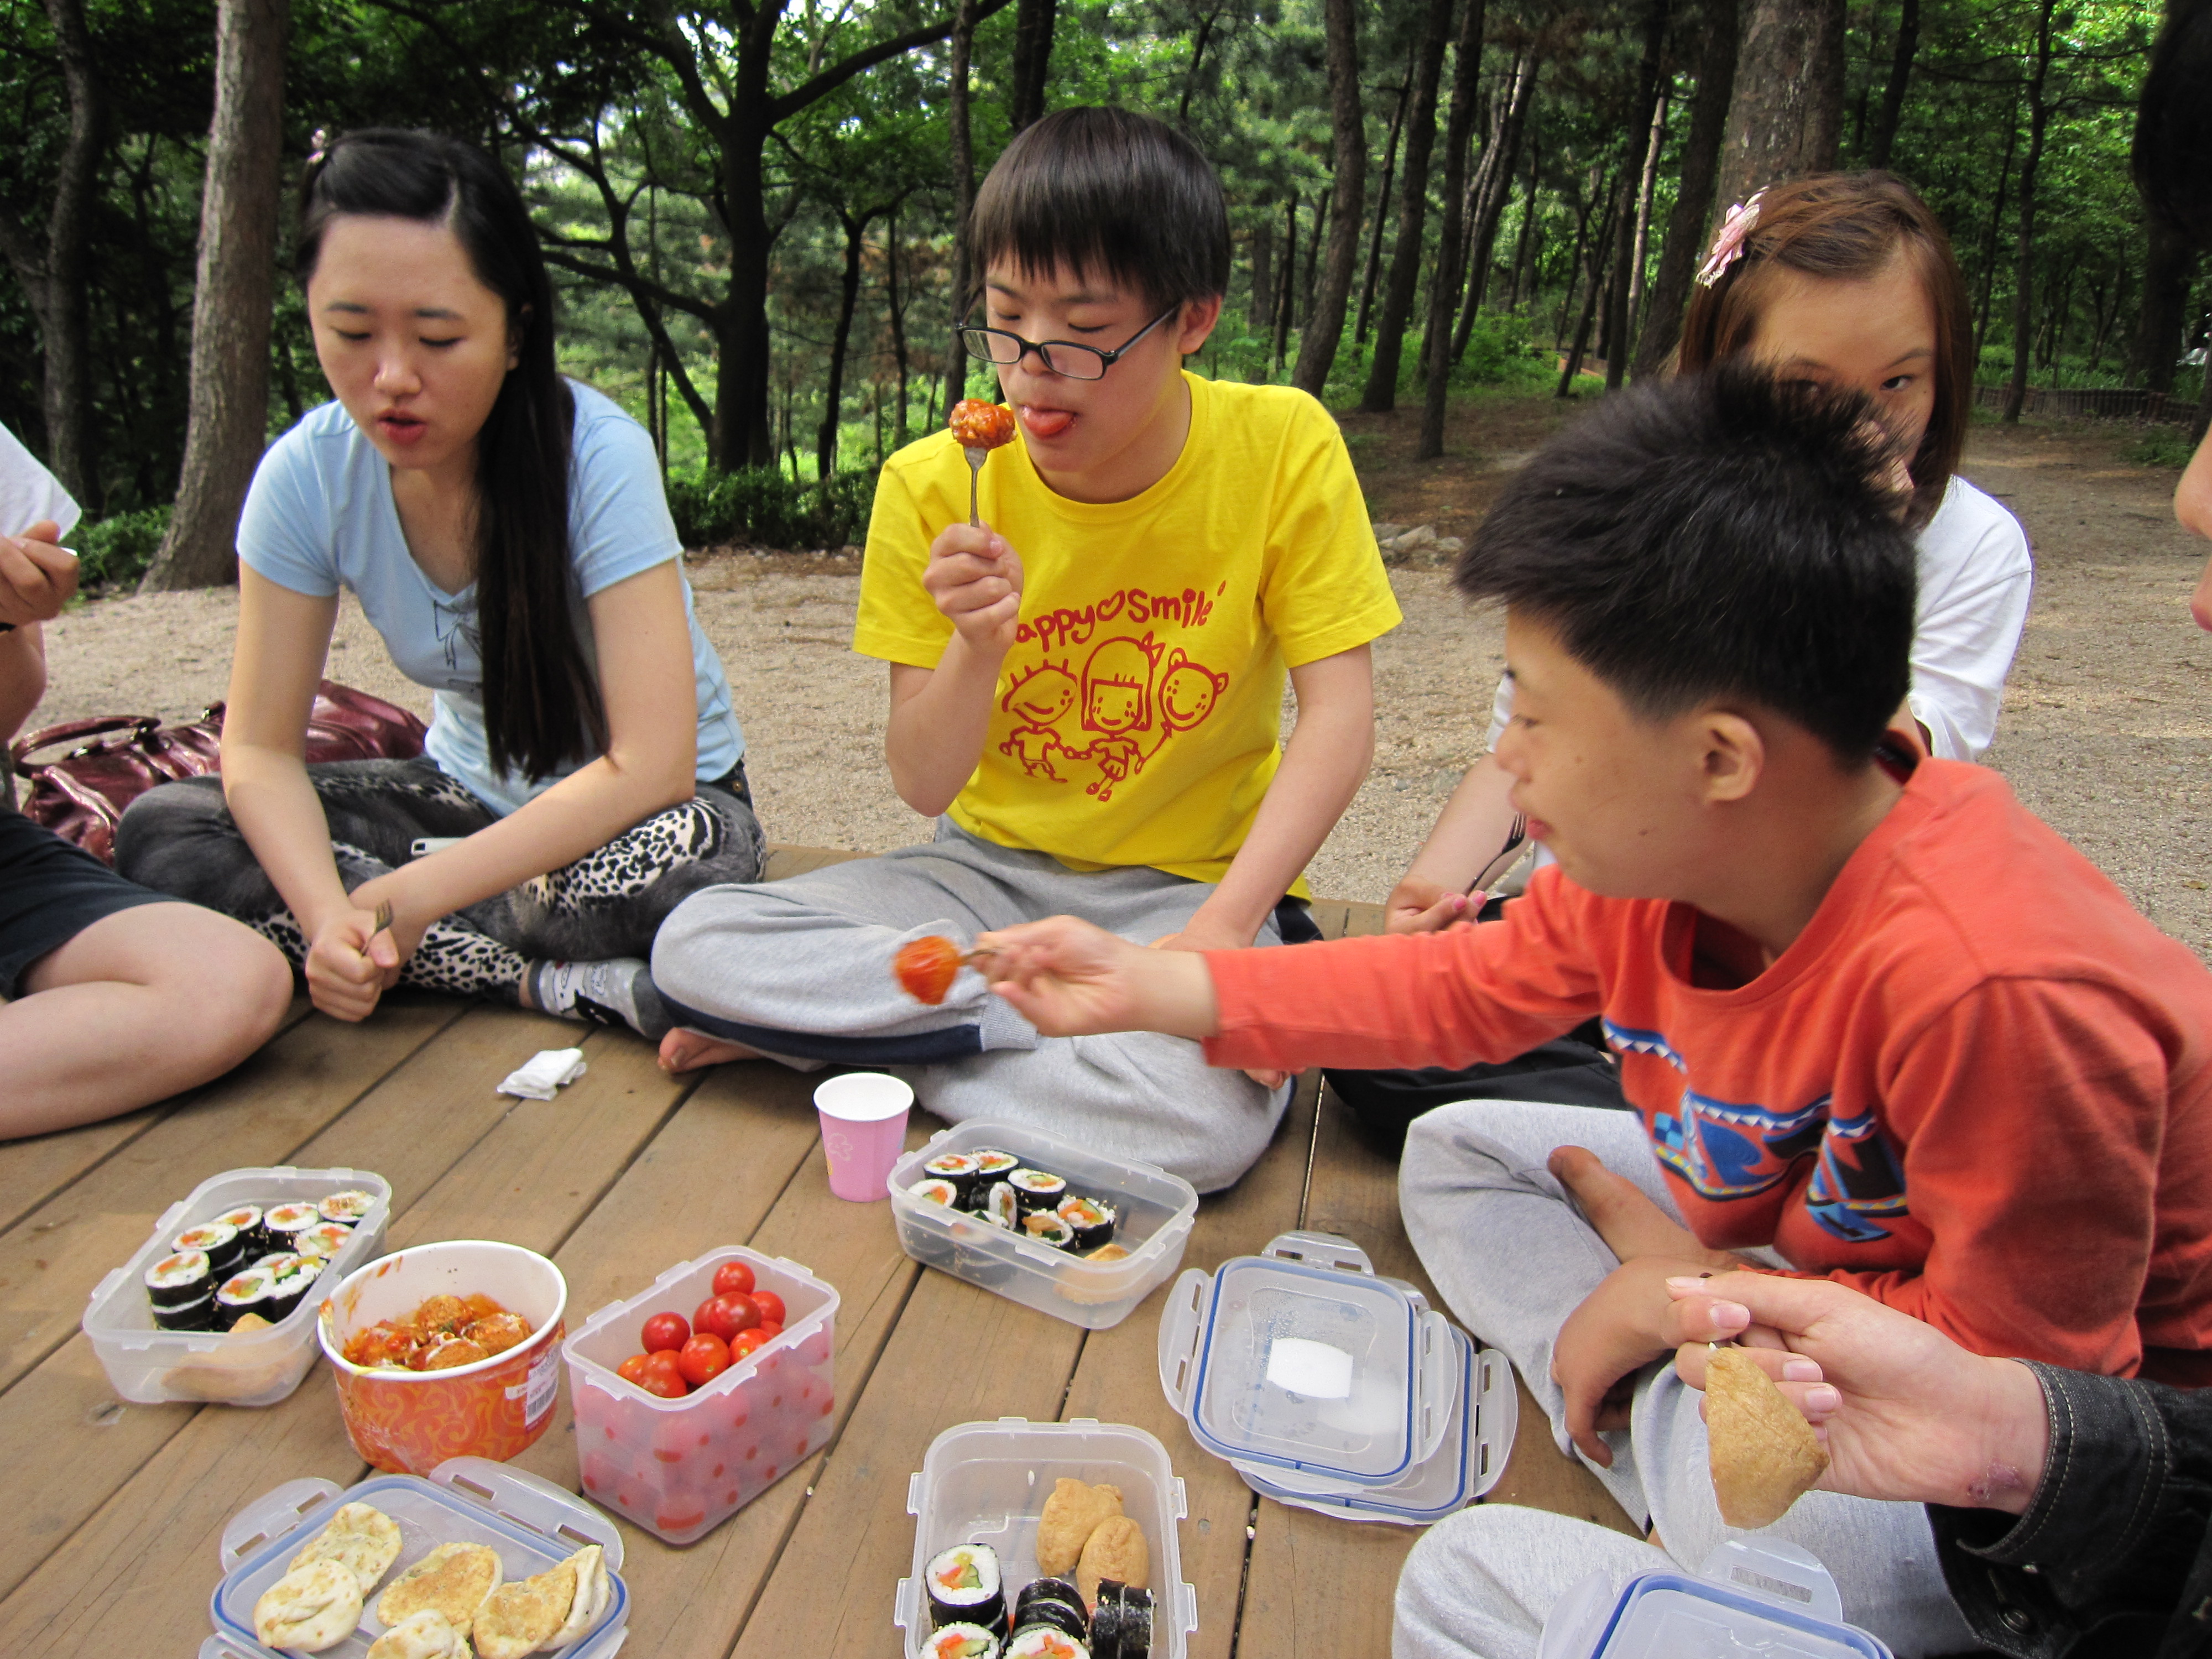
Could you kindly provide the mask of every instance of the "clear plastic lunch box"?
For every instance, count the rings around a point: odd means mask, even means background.
[[[827,1443],[832,1428],[836,1290],[792,1261],[733,1245],[672,1267],[641,1294],[601,1309],[565,1341],[580,1481],[585,1493],[672,1544],[689,1544],[723,1522]],[[745,1261],[755,1272],[757,1286],[782,1297],[787,1317],[782,1334],[708,1382],[677,1400],[660,1398],[617,1375],[621,1361],[641,1350],[641,1326],[652,1315],[674,1311],[687,1322],[710,1294],[716,1269],[731,1260]]]
[[[904,1632],[907,1652],[915,1654],[932,1627],[923,1581],[929,1561],[940,1551],[965,1541],[988,1544],[998,1553],[1009,1607],[1023,1585],[1037,1577],[1036,1536],[1044,1502],[1060,1477],[1115,1485],[1121,1492],[1124,1512],[1143,1529],[1148,1549],[1155,1612],[1150,1659],[1184,1659],[1189,1638],[1198,1628],[1197,1592],[1182,1577],[1176,1522],[1188,1513],[1185,1489],[1160,1441],[1141,1429],[1085,1419],[1063,1423],[1033,1423],[1019,1417],[956,1425],[937,1435],[909,1485],[907,1508],[917,1518],[911,1573],[898,1583],[893,1621]]]
[[[1172,1276],[1180,1264],[1197,1209],[1197,1194],[1190,1183],[1152,1164],[1120,1159],[1041,1130],[975,1118],[939,1133],[896,1163],[890,1179],[892,1210],[901,1246],[914,1259],[1057,1318],[1095,1331],[1121,1323],[1152,1290]],[[969,1213],[915,1197],[908,1188],[926,1177],[922,1167],[931,1158],[982,1147],[996,1148],[1066,1179],[1072,1194],[1102,1199],[1118,1212],[1113,1242],[1129,1251],[1128,1257],[1109,1263],[1094,1263]]]
[[[380,1255],[391,1211],[392,1188],[380,1175],[356,1170],[264,1167],[229,1170],[208,1179],[162,1213],[143,1247],[93,1289],[82,1323],[118,1397],[132,1402],[214,1401],[248,1407],[270,1406],[289,1396],[314,1363],[317,1352],[316,1319],[323,1286],[334,1287],[356,1267]],[[268,1328],[240,1335],[217,1332],[166,1332],[155,1327],[143,1278],[147,1268],[167,1254],[175,1235],[239,1206],[315,1200],[349,1188],[368,1191],[375,1200],[341,1249],[329,1260],[315,1290],[288,1317]]]
[[[1538,1650],[1539,1659],[1711,1659],[1718,1655],[1757,1655],[1761,1659],[1891,1659],[1890,1649],[1870,1633],[1843,1622],[1839,1594],[1824,1566],[1808,1552],[1779,1540],[1730,1539],[1712,1552],[1696,1575],[1662,1571],[1636,1575],[1620,1586],[1606,1573],[1594,1573],[1564,1594],[1547,1619]]]
[[[211,1598],[210,1614],[216,1632],[200,1647],[200,1659],[284,1659],[285,1651],[265,1647],[254,1636],[253,1609],[258,1600],[288,1569],[289,1561],[344,1503],[364,1502],[388,1516],[401,1528],[402,1550],[378,1586],[367,1595],[359,1626],[345,1641],[324,1651],[336,1659],[362,1656],[385,1627],[374,1614],[377,1597],[402,1571],[438,1544],[454,1542],[483,1543],[498,1552],[507,1583],[542,1573],[589,1543],[602,1547],[609,1577],[609,1603],[592,1631],[562,1651],[570,1659],[611,1659],[625,1641],[630,1596],[619,1571],[624,1555],[619,1528],[575,1496],[526,1473],[486,1459],[461,1456],[439,1466],[429,1476],[378,1475],[343,1490],[328,1479],[289,1480],[248,1504],[226,1526],[220,1547],[224,1576]]]

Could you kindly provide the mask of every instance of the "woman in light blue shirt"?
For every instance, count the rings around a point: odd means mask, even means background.
[[[666,1024],[644,963],[661,918],[699,887],[757,878],[763,845],[744,774],[743,740],[721,665],[696,621],[650,440],[611,402],[556,373],[550,285],[526,209],[495,161],[464,142],[417,132],[365,129],[311,157],[302,186],[298,263],[319,357],[337,401],[313,411],[270,447],[258,468],[240,523],[240,608],[220,776],[162,787],[135,802],[118,832],[118,866],[135,880],[240,917],[286,949],[324,1012],[356,1021],[396,982],[479,995],[659,1036]],[[307,765],[303,738],[343,587],[353,591],[402,672],[435,694],[422,758]]]

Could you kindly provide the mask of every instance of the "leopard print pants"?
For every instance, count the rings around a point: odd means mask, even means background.
[[[647,957],[661,921],[685,897],[707,886],[758,879],[766,851],[742,765],[726,780],[700,785],[693,799],[655,814],[580,859],[439,920],[427,932],[400,976],[404,985],[516,1003],[523,975],[532,961]],[[156,787],[132,804],[117,832],[117,869],[133,881],[239,918],[276,942],[297,969],[304,963],[307,940],[227,811],[217,777],[203,777]],[[464,837],[495,822],[498,815],[427,758],[316,763],[307,768],[328,822],[338,873],[349,891],[409,860],[417,838]]]

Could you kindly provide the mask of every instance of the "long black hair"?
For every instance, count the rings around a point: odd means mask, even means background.
[[[303,289],[315,269],[325,230],[336,215],[391,216],[443,224],[453,230],[481,283],[502,298],[517,359],[477,436],[475,601],[489,752],[494,768],[541,778],[606,741],[604,708],[573,622],[568,517],[574,401],[555,364],[552,292],[533,228],[516,188],[495,160],[470,143],[442,135],[380,127],[347,132],[311,157],[301,183],[295,269]]]

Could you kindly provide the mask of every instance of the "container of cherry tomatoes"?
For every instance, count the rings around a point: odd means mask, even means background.
[[[688,1545],[720,1523],[828,1443],[834,1406],[834,1345],[838,1291],[796,1263],[732,1245],[670,1268],[641,1294],[598,1310],[565,1344],[582,1489],[589,1497],[672,1544]]]

